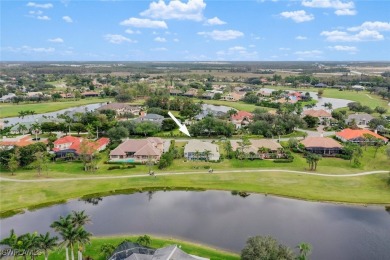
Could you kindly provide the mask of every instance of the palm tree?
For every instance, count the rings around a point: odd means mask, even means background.
[[[210,150],[205,150],[203,153],[204,157],[205,155],[205,160],[208,161],[209,161],[209,158],[212,153]]]
[[[19,248],[28,252],[31,252],[31,259],[33,259],[34,260],[36,255],[39,250],[39,238],[36,232],[32,233],[27,233],[23,235],[18,238],[18,245],[21,247]],[[27,255],[23,255],[24,259],[27,259]]]
[[[100,248],[100,253],[103,254],[106,259],[107,259],[111,256],[115,249],[115,246],[111,244],[103,244]]]
[[[225,143],[224,147],[226,155],[227,158],[231,159],[233,150],[232,147],[231,143],[228,139]]]
[[[45,235],[41,234],[39,235],[38,239],[39,249],[43,251],[44,251],[45,259],[46,260],[48,259],[48,255],[49,251],[53,250],[57,245],[57,243],[58,237],[50,237],[50,233],[48,231]]]
[[[92,234],[86,231],[83,227],[79,227],[77,230],[76,239],[76,241],[78,245],[78,260],[82,260],[83,258],[82,256],[83,246],[87,244],[90,244],[90,238],[92,235]]]
[[[59,220],[52,223],[50,227],[52,228],[61,235],[64,241],[65,241],[65,232],[68,228],[72,226],[72,219],[71,215],[67,215],[64,219],[61,215]],[[60,244],[65,245],[66,255],[66,260],[69,260],[68,245],[69,244],[63,243]]]
[[[41,127],[39,123],[37,122],[33,124],[32,124],[31,128],[31,132],[34,132],[35,134],[35,139],[37,142],[38,138],[37,140],[37,135],[40,131]]]
[[[251,151],[250,150],[249,155],[251,160],[253,160],[255,158],[256,154],[255,152]]]
[[[26,126],[27,125],[21,124],[19,124],[17,128],[17,130],[19,133],[20,134],[25,134],[28,130]]]
[[[11,229],[10,234],[7,238],[4,238],[4,239],[0,241],[0,245],[5,245],[9,246],[12,250],[16,250],[18,246],[18,236],[15,234],[14,229]],[[16,257],[17,256],[14,256],[14,260]]]
[[[85,214],[85,210],[77,212],[78,211],[72,211],[72,215],[71,216],[72,220],[72,224],[76,227],[80,227],[85,225],[86,224],[90,224],[91,222],[91,220],[89,216]]]
[[[308,255],[309,255],[312,249],[312,247],[309,243],[305,243],[304,242],[300,243],[297,247],[299,250],[300,254],[297,259],[300,260],[306,260]]]
[[[199,161],[200,154],[202,154],[198,151],[200,150],[196,150],[194,154],[194,155],[197,161],[198,159]]]
[[[266,148],[264,147],[259,147],[257,152],[258,152],[260,158],[264,159],[264,155],[266,151]]]

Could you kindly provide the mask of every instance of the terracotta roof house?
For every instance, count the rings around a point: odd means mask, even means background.
[[[284,157],[284,154],[281,152],[282,146],[278,143],[272,140],[268,139],[252,139],[248,141],[250,141],[250,145],[244,148],[243,152],[244,152],[246,157],[249,158],[256,159],[260,159],[279,158]],[[232,140],[230,141],[232,148],[233,151],[239,151],[241,150],[240,145],[240,141],[238,140]]]
[[[384,137],[379,135],[376,133],[366,129],[352,129],[346,128],[348,129],[344,129],[341,131],[336,133],[336,137],[342,141],[345,142],[351,142],[361,144],[368,142],[368,140],[363,136],[366,134],[382,140],[386,143],[390,140]]]
[[[61,158],[66,157],[66,154],[71,153],[77,157],[81,153],[85,152],[86,154],[91,155],[95,152],[105,150],[110,141],[109,138],[104,137],[99,139],[95,141],[89,140],[83,138],[71,136],[65,136],[60,138],[53,142],[54,146],[52,150],[56,153],[56,158]],[[85,144],[85,151],[83,151],[83,144]]]
[[[245,111],[238,111],[237,114],[232,115],[230,119],[232,123],[236,126],[236,129],[238,129],[249,124],[252,120],[253,118],[253,114]]]
[[[203,160],[218,161],[220,158],[219,148],[218,145],[213,144],[210,142],[195,140],[191,140],[185,145],[184,152],[184,157],[188,160]],[[205,151],[209,151],[210,153],[208,156],[205,152]]]
[[[112,110],[116,112],[116,115],[120,115],[118,116],[128,113],[130,113],[134,115],[140,115],[141,109],[141,107],[140,106],[136,106],[123,103],[110,103],[100,107],[97,109],[98,111],[107,110]]]
[[[361,113],[363,114],[353,114],[349,115],[347,119],[346,120],[346,124],[348,124],[354,121],[358,127],[362,127],[363,128],[368,127],[368,123],[373,119],[375,118],[369,114],[365,113]]]
[[[319,118],[321,124],[322,123],[325,121],[328,121],[328,123],[330,119],[332,119],[332,114],[322,109],[318,110],[312,109],[308,109],[310,110],[305,110],[302,115],[304,116],[309,115],[313,117]]]
[[[178,89],[170,89],[169,94],[170,92],[170,95],[174,96],[178,96],[183,94],[184,93],[180,90]]]
[[[12,138],[6,138],[0,139],[0,148],[7,149],[11,149],[16,146],[21,147],[23,147],[37,142],[35,141],[33,141],[31,135],[24,135],[20,136]],[[47,143],[47,140],[45,140],[44,143]]]
[[[75,96],[71,93],[62,93],[59,95],[63,98],[74,98]]]
[[[232,101],[239,101],[241,100],[245,97],[246,93],[247,92],[232,92],[222,96],[221,99],[221,100]]]
[[[335,140],[331,138],[327,137],[307,137],[299,143],[303,144],[305,147],[306,151],[313,153],[320,154],[324,156],[334,156],[342,151],[342,145]]]
[[[188,89],[183,95],[183,96],[192,97],[197,96],[198,94],[198,89],[192,88]]]
[[[98,97],[99,95],[99,93],[98,92],[94,92],[91,91],[87,92],[81,93],[82,96],[87,97]]]
[[[151,137],[146,139],[130,139],[123,142],[116,148],[110,152],[110,160],[118,162],[140,162],[144,163],[150,160],[155,162],[159,161],[163,152],[164,147],[164,143],[162,139],[158,138]]]

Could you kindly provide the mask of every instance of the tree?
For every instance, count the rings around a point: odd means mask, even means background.
[[[122,138],[127,138],[129,135],[129,130],[122,126],[120,126],[112,128],[107,131],[107,134],[111,141],[112,142],[121,142]]]
[[[308,152],[306,155],[306,160],[309,165],[310,169],[310,170],[314,170],[315,171],[317,167],[318,161],[322,159],[321,155],[316,154]]]
[[[321,90],[318,90],[317,95],[319,98],[322,98],[323,94],[324,94],[324,90],[323,89],[319,89]]]
[[[35,140],[38,140],[38,137],[37,136],[41,129],[41,127],[39,123],[37,122],[36,122],[32,124],[31,129],[31,133],[35,133]]]
[[[245,149],[249,147],[251,144],[250,140],[246,137],[243,136],[241,139],[242,140],[238,142],[239,147],[238,148],[238,157],[241,161],[242,160],[244,159],[246,155],[245,154]]]
[[[11,229],[10,232],[9,236],[5,238],[0,241],[0,245],[5,245],[9,246],[12,250],[16,250],[18,247],[18,241],[19,241],[18,237],[14,231],[14,229]]]
[[[179,127],[177,125],[171,118],[167,118],[162,121],[162,127],[161,127],[163,131],[170,131]]]
[[[233,155],[233,151],[231,143],[228,139],[224,144],[224,148],[226,155],[227,158],[230,159],[231,159]]]
[[[209,158],[212,153],[210,150],[204,150],[203,154],[205,158],[206,161],[209,161]]]
[[[14,151],[11,155],[10,159],[8,161],[8,168],[11,172],[11,175],[14,175],[15,171],[19,168],[20,164],[20,152],[18,147],[16,147]]]
[[[145,246],[149,246],[151,244],[151,240],[150,236],[146,235],[142,235],[144,236],[139,236],[136,241],[139,244]]]
[[[297,260],[306,260],[308,255],[309,255],[312,249],[312,247],[309,243],[305,243],[304,242],[300,243],[297,247],[299,250],[300,255],[297,258]]]
[[[66,256],[66,260],[69,260],[69,251],[68,253],[69,248],[67,243],[65,243],[65,237],[66,233],[65,233],[68,228],[72,226],[72,220],[71,215],[68,215],[65,217],[60,216],[59,220],[56,221],[51,224],[50,227],[52,228],[61,235],[64,241],[64,242],[61,243],[62,246],[65,246]]]
[[[104,259],[108,259],[113,253],[116,247],[114,245],[107,243],[103,244],[100,248],[100,253],[106,258]]]
[[[138,123],[135,128],[135,132],[138,134],[141,134],[145,136],[150,136],[160,131],[160,127],[156,124],[152,122],[146,121],[144,122]]]
[[[35,160],[33,163],[33,167],[37,170],[38,176],[40,176],[42,171],[46,166],[47,168],[48,159],[45,152],[44,152],[39,151],[34,154]]]
[[[386,112],[387,114],[387,109],[383,107],[378,106],[375,108],[375,112],[379,113],[381,115],[385,114]]]
[[[319,123],[319,119],[316,117],[314,117],[310,115],[305,115],[303,118],[303,119],[306,123],[308,127],[309,128],[313,128]]]
[[[49,251],[54,250],[54,249],[57,245],[58,237],[50,237],[50,233],[48,232],[44,235],[40,234],[38,238],[38,248],[43,251],[45,256],[45,260],[47,260]]]
[[[291,248],[284,245],[278,243],[278,241],[273,238],[269,236],[266,237],[257,236],[251,237],[247,240],[246,245],[241,252],[241,260],[260,260],[264,259],[271,260],[291,260],[295,259],[295,255]]]
[[[26,134],[24,133],[28,132],[28,130],[26,126],[26,125],[23,124],[19,124],[17,128],[17,130],[19,133],[20,134]]]
[[[227,116],[228,114],[229,118],[232,116],[237,114],[239,112],[235,109],[231,109],[227,111]]]

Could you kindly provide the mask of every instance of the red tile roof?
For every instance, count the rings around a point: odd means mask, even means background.
[[[252,117],[253,119],[253,114],[246,111],[238,111],[240,112],[236,112],[238,113],[231,116],[232,121],[233,120],[241,120],[245,118],[246,117],[251,119]]]
[[[66,137],[62,137],[53,142],[55,144],[53,145],[58,145],[62,144],[69,143],[77,142],[80,138],[71,136],[64,136]]]
[[[82,142],[86,143],[87,148],[86,149],[88,154],[91,154],[106,145],[110,142],[109,138],[104,137],[97,140],[98,141],[93,141],[82,138],[70,136],[66,136],[56,140],[53,145],[58,145],[62,144],[71,143],[70,147],[66,149],[73,149],[78,153],[82,152],[81,151],[81,144]],[[57,148],[53,148],[53,151],[59,151],[62,149]]]
[[[311,110],[307,110],[302,113],[305,115],[309,115],[315,117],[331,117],[331,114],[328,112],[322,109],[318,110],[310,109]]]
[[[386,142],[388,141],[388,139],[379,135],[376,133],[366,129],[350,129],[348,128],[336,133],[336,136],[347,140],[355,139],[356,138],[361,137],[365,134],[371,135],[377,138],[381,139]]]
[[[31,136],[29,135],[27,135],[19,139],[18,138],[6,139],[2,141],[0,141],[0,146],[14,146],[23,147],[37,142],[35,141],[33,141]],[[46,143],[47,143],[47,141],[43,142]]]

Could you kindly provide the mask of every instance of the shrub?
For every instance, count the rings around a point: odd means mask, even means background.
[[[121,167],[119,166],[110,166],[108,169],[108,170],[121,169]]]

